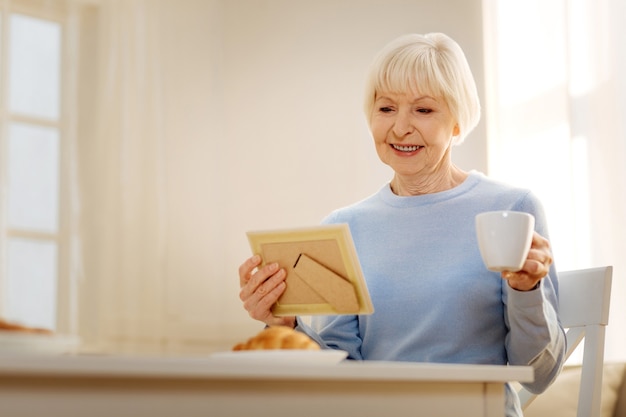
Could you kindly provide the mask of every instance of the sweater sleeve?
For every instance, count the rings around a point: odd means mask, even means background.
[[[541,393],[551,384],[558,375],[564,362],[566,345],[565,334],[560,322],[558,311],[558,281],[556,269],[553,263],[550,269],[549,274],[541,280],[538,288],[532,291],[525,292],[514,290],[504,283],[503,288],[503,301],[505,308],[505,321],[508,331],[505,342],[508,360],[511,365],[533,366],[535,375],[534,382],[522,385],[532,393]],[[549,239],[546,220],[542,206],[533,194],[529,194],[522,200],[519,209],[529,212],[535,216],[536,232]]]
[[[560,371],[564,360],[565,348],[565,338],[563,329],[560,325],[555,307],[546,296],[550,286],[548,276],[541,283],[538,289],[528,292],[516,291],[505,284],[504,300],[507,326],[509,330],[506,339],[506,347],[509,363],[513,365],[533,366],[534,370],[534,381],[523,386],[533,393],[541,393],[552,383]]]
[[[361,353],[361,340],[358,330],[358,316],[347,315],[345,316],[314,316],[311,321],[311,326],[307,325],[299,316],[297,319],[297,324],[296,329],[305,333],[317,342],[323,349],[337,349],[347,351],[349,359],[359,360],[363,360]]]

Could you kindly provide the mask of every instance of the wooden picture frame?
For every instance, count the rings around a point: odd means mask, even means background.
[[[263,231],[249,231],[247,235],[252,251],[262,257],[262,265],[276,262],[287,272],[286,283],[288,287],[271,310],[276,316],[298,315],[318,315],[371,314],[374,310],[350,232],[348,224],[334,224],[306,228]]]

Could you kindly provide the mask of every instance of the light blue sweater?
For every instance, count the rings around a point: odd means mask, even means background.
[[[541,204],[530,191],[498,183],[473,170],[462,184],[448,191],[412,197],[401,197],[392,193],[389,184],[367,199],[331,213],[323,223],[347,223],[350,228],[375,311],[372,315],[326,316],[313,317],[311,328],[298,319],[298,328],[311,336],[325,347],[346,350],[350,359],[448,363],[532,365],[535,370],[535,381],[526,387],[534,392],[542,392],[552,381],[561,369],[565,347],[564,333],[557,318],[557,300],[558,282],[554,265],[537,290],[521,292],[511,289],[498,273],[488,271],[482,262],[475,235],[474,217],[480,212],[505,209],[528,212],[535,216],[537,232],[548,239],[546,220]],[[507,389],[507,416],[521,416],[518,397]]]

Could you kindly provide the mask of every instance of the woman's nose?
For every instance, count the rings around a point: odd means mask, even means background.
[[[410,115],[405,112],[398,112],[395,121],[394,119],[394,124],[393,128],[394,134],[398,137],[403,137],[413,132],[414,129],[411,123]]]

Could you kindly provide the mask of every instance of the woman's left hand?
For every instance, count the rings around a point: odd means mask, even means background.
[[[502,278],[508,281],[508,285],[512,288],[519,291],[528,291],[536,288],[540,280],[547,276],[551,265],[553,261],[549,241],[534,231],[531,247],[525,262],[521,270],[516,272],[505,271],[501,273]]]

